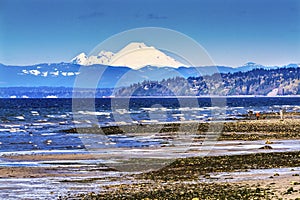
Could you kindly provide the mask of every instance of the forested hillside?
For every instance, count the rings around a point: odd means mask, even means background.
[[[197,77],[190,77],[186,79],[178,77],[159,81],[145,81],[141,83],[134,84],[129,87],[120,88],[115,95],[120,96],[171,96],[178,95],[176,96],[213,95],[267,95],[271,96],[278,95],[300,95],[300,67],[296,68],[281,68],[269,70],[265,69],[255,69],[247,72],[243,72],[216,74]]]

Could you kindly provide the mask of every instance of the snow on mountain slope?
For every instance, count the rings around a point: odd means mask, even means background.
[[[81,53],[75,57],[70,61],[75,64],[86,65],[86,64],[88,60],[88,58],[86,54],[85,53]]]
[[[134,69],[139,69],[146,66],[166,67],[164,66],[170,67],[177,68],[185,65],[177,61],[173,58],[167,55],[161,51],[152,46],[148,46],[143,43],[134,42],[129,44],[122,49],[118,52],[114,54],[113,52],[105,51],[101,51],[97,56],[93,56],[87,57],[83,52],[71,60],[72,63],[83,65],[87,65],[100,64],[112,66],[123,66],[128,67]]]

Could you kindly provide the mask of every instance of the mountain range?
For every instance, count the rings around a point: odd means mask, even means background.
[[[217,71],[220,73],[225,73],[246,72],[255,69],[299,68],[299,64],[291,64],[283,66],[264,66],[253,62],[249,62],[244,65],[239,67],[221,66],[205,66],[191,67],[187,66],[152,46],[148,46],[143,43],[134,42],[127,45],[118,52],[113,52],[105,50],[100,51],[97,55],[93,55],[87,56],[84,52],[75,57],[68,63],[47,63],[25,66],[16,66],[0,64],[0,88],[23,87],[31,88],[32,87],[51,87],[55,88],[60,87],[70,88],[74,87],[74,83],[79,76],[84,72],[87,80],[94,78],[100,78],[97,87],[103,89],[119,87],[127,87],[133,84],[140,83],[144,81],[160,81],[172,78],[179,77],[186,79],[190,77],[195,77],[211,75]],[[103,71],[102,77],[95,77],[95,71]]]
[[[99,88],[113,88],[120,79],[122,79],[122,86],[126,86],[146,80],[158,81],[179,76],[184,78],[193,77],[201,75],[210,75],[217,70],[221,73],[227,73],[244,72],[256,69],[267,69],[286,68],[291,67],[296,68],[300,66],[297,64],[291,64],[284,66],[276,66],[272,67],[259,65],[251,62],[237,68],[222,66],[189,67],[180,67],[176,68],[172,67],[166,67],[146,66],[137,70],[126,67],[121,67],[107,66],[98,64],[86,66],[72,63],[56,63],[46,64],[48,63],[26,66],[11,66],[0,64],[0,87],[38,87],[42,86],[55,87],[73,87],[75,79],[80,73],[80,68],[83,67],[87,71],[91,71],[91,73],[96,70],[105,70],[98,85]]]

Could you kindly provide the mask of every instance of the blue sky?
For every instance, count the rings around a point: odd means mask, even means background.
[[[160,27],[172,29],[185,34],[194,39],[206,49],[216,64],[222,65],[239,66],[249,61],[267,65],[282,65],[292,63],[300,63],[300,0],[294,0],[169,0],[48,0],[0,0],[0,64],[22,65],[52,62],[68,61],[79,53],[83,52],[88,53],[101,42],[114,34],[134,28],[147,27]]]

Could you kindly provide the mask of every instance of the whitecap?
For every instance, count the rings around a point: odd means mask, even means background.
[[[23,126],[19,124],[1,124],[1,126],[3,126],[5,128],[17,128]]]
[[[31,111],[31,114],[34,116],[39,116],[39,112],[37,111]]]
[[[25,120],[24,116],[17,116],[14,118],[21,120]]]
[[[147,124],[148,123],[157,123],[160,121],[156,120],[140,120],[140,123],[146,124],[145,123]]]
[[[46,115],[46,117],[51,118],[66,118],[69,116],[65,114],[61,114],[63,115]]]
[[[180,117],[184,116],[184,114],[172,114],[173,117]]]
[[[17,128],[12,128],[8,131],[12,133],[21,132],[25,132],[27,131]]]
[[[45,136],[57,135],[57,133],[43,133],[40,135]]]
[[[72,123],[77,124],[81,124],[82,122],[75,120],[73,120]]]
[[[59,122],[59,125],[66,125],[70,124],[66,121],[61,121],[63,122]]]
[[[89,115],[99,116],[104,115],[109,115],[112,113],[108,112],[104,112],[94,111],[95,112],[89,111],[78,111],[78,114]]]
[[[9,129],[2,128],[4,129],[0,129],[0,132],[7,132],[11,130]]]

